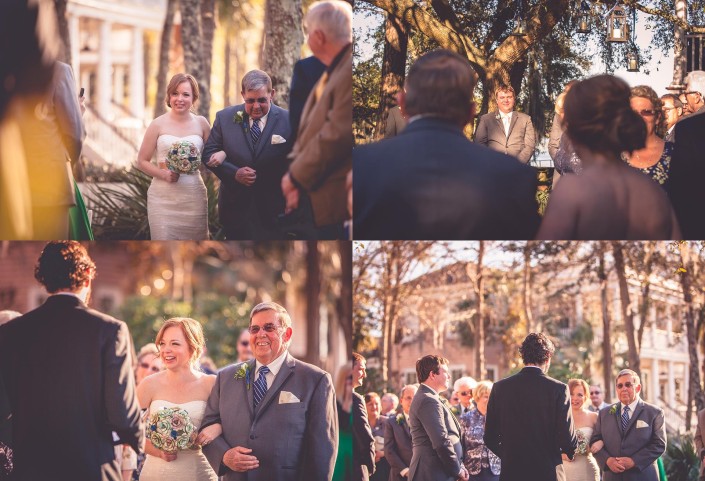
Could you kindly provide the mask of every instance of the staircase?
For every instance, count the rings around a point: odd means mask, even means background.
[[[670,405],[667,401],[662,398],[659,398],[659,405],[664,410],[666,430],[669,437],[678,434],[686,433],[686,414],[687,408],[685,405],[678,403],[675,405]],[[690,428],[693,432],[697,424],[697,417],[695,409],[692,410]]]
[[[87,135],[83,147],[82,154],[90,164],[117,169],[126,169],[134,164],[144,130],[142,122],[137,119],[126,117],[120,117],[115,122],[110,122],[103,118],[91,107],[87,106],[83,119]]]

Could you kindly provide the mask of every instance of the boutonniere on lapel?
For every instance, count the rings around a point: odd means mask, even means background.
[[[236,372],[234,378],[237,380],[244,379],[246,384],[247,389],[249,390],[251,386],[251,372],[250,365],[245,361]]]
[[[405,417],[403,413],[399,413],[396,417],[396,421],[398,425],[403,426],[405,422]]]
[[[501,114],[499,113],[497,113],[495,117],[497,120],[501,120]]]
[[[609,411],[609,414],[616,414],[617,412],[617,408],[618,404],[616,404],[612,406]]]
[[[241,124],[244,128],[246,132],[249,130],[249,126],[248,115],[244,112],[246,111],[237,111],[233,117],[233,123],[237,124]]]

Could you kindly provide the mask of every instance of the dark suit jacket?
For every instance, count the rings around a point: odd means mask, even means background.
[[[244,104],[224,108],[217,113],[209,138],[204,147],[203,153],[204,165],[213,153],[224,149],[226,156],[224,163],[217,167],[210,169],[217,175],[221,182],[219,193],[219,216],[227,239],[262,240],[281,239],[285,237],[277,228],[275,222],[276,216],[284,212],[284,199],[281,190],[281,179],[287,169],[286,156],[290,148],[290,133],[288,112],[272,104],[266,122],[257,146],[253,146],[248,120],[236,124],[234,117],[237,112],[244,111]],[[257,177],[255,183],[249,187],[235,181],[235,173],[241,167],[249,167],[255,169]],[[278,135],[286,140],[286,143],[272,144],[272,135]]]
[[[134,383],[133,364],[135,356],[131,338],[125,323],[87,307],[75,296],[57,295],[49,297],[43,305],[0,328],[0,372],[5,382],[13,413],[13,443],[15,451],[15,480],[63,479],[121,481],[120,468],[115,460],[112,432],[116,432],[123,443],[129,443],[137,452],[141,451],[144,433]]]
[[[536,175],[533,169],[520,163],[515,159],[470,142],[459,128],[439,119],[422,118],[411,123],[396,137],[356,148],[353,152],[354,176],[354,234],[356,239],[431,239],[458,240],[481,239],[534,239],[539,223],[536,200]]]
[[[375,444],[367,416],[365,403],[363,397],[357,393],[353,391],[353,404],[352,408],[353,424],[353,481],[363,480],[368,481],[370,475],[374,473],[375,467]]]
[[[447,405],[442,402],[439,395],[426,385],[421,384],[415,395],[410,408],[409,417],[413,448],[413,452],[408,477],[408,481],[454,481],[458,479],[461,471],[463,453],[460,435],[461,431],[460,424],[452,413]]]
[[[385,426],[384,443],[384,449],[385,455],[391,467],[390,481],[406,481],[406,478],[400,475],[400,471],[410,466],[413,451],[411,433],[409,425],[403,414],[396,414],[389,417]],[[401,415],[401,422],[398,420]]]
[[[491,112],[484,115],[480,118],[475,135],[475,141],[492,149],[517,158],[523,163],[527,163],[532,157],[536,143],[535,131],[530,117],[524,113],[513,111],[511,118],[508,137],[505,133],[502,120],[497,118],[500,112]]]
[[[640,399],[635,407],[625,431],[621,427],[621,402],[614,405],[615,409],[602,409],[598,414],[598,419],[590,442],[603,441],[605,446],[594,455],[603,473],[603,481],[659,481],[657,459],[665,452],[666,444],[666,436],[664,414],[662,408],[646,403]],[[622,473],[613,473],[606,465],[608,457],[630,457],[636,463],[634,467]]]
[[[487,447],[500,457],[502,462],[500,481],[524,481],[529,480],[556,481],[556,466],[562,467],[561,452],[572,458],[577,446],[577,438],[575,433],[568,389],[566,385],[547,376],[536,367],[525,367],[519,373],[499,381],[493,385],[488,404],[484,439]]]
[[[705,239],[705,223],[702,219],[702,210],[705,205],[705,191],[702,187],[702,179],[705,179],[705,163],[703,159],[703,151],[705,151],[705,113],[696,113],[678,122],[674,131],[676,140],[671,163],[668,184],[669,196],[680,225],[683,239]]]
[[[310,93],[322,75],[326,68],[324,64],[314,56],[311,56],[300,60],[295,63],[293,71],[290,89],[289,106],[289,115],[291,130],[291,142],[289,148],[293,147],[297,135],[304,106]]]
[[[245,379],[236,379],[235,375],[241,367],[242,363],[226,367],[218,373],[215,385],[209,397],[203,420],[203,427],[217,422],[222,424],[223,433],[202,450],[215,471],[226,481],[328,481],[332,477],[338,445],[338,418],[334,392],[329,374],[317,367],[293,358],[289,353],[285,353],[285,360],[262,400],[255,409],[252,385],[248,388]],[[249,447],[260,462],[259,468],[244,473],[232,471],[222,463],[224,452],[235,446]],[[256,363],[254,359],[246,362],[253,378]],[[298,402],[282,402],[293,398],[285,393],[295,396]]]

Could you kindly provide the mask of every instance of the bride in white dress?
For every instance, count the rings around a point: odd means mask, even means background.
[[[165,321],[156,337],[156,342],[165,370],[147,377],[137,386],[137,394],[141,407],[148,410],[149,415],[164,407],[179,407],[187,411],[194,427],[199,430],[204,413],[207,400],[215,382],[215,376],[205,374],[197,370],[195,366],[203,351],[205,341],[200,323],[190,318],[175,318]],[[146,458],[139,480],[144,481],[217,481],[217,476],[201,451],[200,446],[209,442],[213,437],[201,432],[196,439],[196,449],[179,450],[174,453],[168,453],[157,448],[147,439],[145,447]]]
[[[586,381],[579,379],[572,379],[568,382],[571,398],[571,405],[575,428],[578,439],[578,448],[573,460],[569,460],[565,454],[562,455],[566,481],[600,481],[600,476],[598,464],[590,450],[590,440],[599,414],[584,409],[589,402],[588,393],[589,387]]]
[[[167,88],[167,104],[171,110],[152,121],[147,129],[138,154],[136,166],[139,170],[153,177],[148,193],[147,206],[149,223],[152,240],[208,240],[208,212],[207,191],[199,171],[189,174],[180,174],[166,169],[166,154],[174,143],[180,141],[190,142],[201,152],[210,132],[210,126],[204,117],[195,115],[191,111],[193,104],[198,100],[199,94],[197,82],[191,75],[180,73],[173,76]],[[156,150],[157,156],[157,166],[150,161]]]

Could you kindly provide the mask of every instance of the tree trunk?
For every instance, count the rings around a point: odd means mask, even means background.
[[[352,242],[340,240],[338,243],[338,248],[341,260],[341,283],[340,298],[338,302],[338,318],[340,326],[343,332],[346,344],[346,352],[352,352],[352,314],[353,310],[352,293],[352,277],[353,273],[352,262]]]
[[[203,58],[203,35],[201,29],[201,13],[199,0],[180,0],[180,5],[182,24],[182,41],[184,53],[184,67],[186,72],[194,76],[198,83],[201,97],[199,103],[198,110],[198,114],[208,117],[210,104],[209,95],[209,82],[205,75]]]
[[[171,44],[171,38],[173,29],[174,17],[178,4],[178,0],[167,0],[167,9],[160,41],[159,63],[157,77],[157,89],[154,113],[154,118],[158,117],[166,112],[166,106],[165,102],[167,82],[167,78],[169,67],[169,55]]]
[[[202,56],[203,66],[203,75],[209,87],[211,82],[211,69],[213,54],[213,44],[214,34],[216,26],[215,21],[215,0],[201,0],[201,25],[203,37],[203,52]],[[206,96],[202,91],[200,102],[201,107],[198,111],[207,112],[203,115],[210,120],[209,114],[210,110],[211,96],[209,91]]]
[[[700,366],[698,360],[698,347],[696,339],[695,319],[694,312],[692,290],[692,278],[694,267],[690,247],[686,241],[679,244],[679,251],[681,259],[680,279],[685,307],[685,317],[690,366],[689,393],[689,399],[695,400],[696,412],[705,408],[705,401],[700,381]],[[686,414],[686,431],[690,430],[690,423],[692,415],[692,403],[688,402]]]
[[[231,34],[232,34],[229,24],[226,28],[224,52],[224,80],[223,93],[224,105],[227,106],[231,105],[232,103],[230,96],[230,91],[231,75]]]
[[[397,105],[396,98],[397,93],[402,89],[404,84],[408,41],[408,26],[402,21],[393,16],[388,14],[385,24],[385,38],[382,68],[380,102],[378,110],[377,133],[376,138],[381,139],[384,135],[389,109]]]
[[[526,323],[527,331],[527,335],[533,331],[533,317],[531,307],[531,251],[534,241],[527,241],[524,246],[523,252],[524,256],[523,288],[522,299],[522,306]]]
[[[685,31],[678,26],[674,26],[674,37],[673,41],[674,49],[674,60],[673,79],[671,85],[667,88],[670,90],[679,90],[684,87],[684,83],[687,65],[686,58],[686,44]],[[677,18],[687,21],[687,0],[675,0],[675,10]]]
[[[478,298],[478,307],[476,321],[476,380],[485,379],[485,340],[484,317],[484,287],[483,264],[485,245],[485,241],[479,241],[479,246],[476,271],[476,291]]]
[[[617,242],[612,242],[612,248],[618,280],[620,295],[622,316],[625,324],[625,333],[627,338],[628,348],[628,357],[629,367],[633,370],[641,377],[639,355],[635,339],[635,332],[633,320],[633,312],[631,306],[625,269],[624,256],[622,246]]]
[[[58,35],[62,42],[62,46],[59,50],[59,55],[58,60],[68,64],[68,65],[72,65],[71,51],[71,40],[68,26],[67,11],[67,6],[68,0],[54,0],[55,10],[57,19]],[[78,71],[73,74],[78,75]]]
[[[276,104],[284,108],[288,108],[289,96],[289,91],[294,63],[301,58],[301,47],[303,43],[302,22],[302,0],[266,0],[265,11],[265,34],[260,57],[262,69],[268,73],[272,79],[273,87],[276,91]]]
[[[602,243],[598,243],[599,260],[598,273],[598,278],[600,283],[601,303],[601,313],[603,328],[603,376],[604,385],[603,387],[606,399],[612,399],[612,358],[611,323],[608,300],[608,290],[607,275],[605,267],[605,250]]]
[[[320,316],[319,312],[321,284],[320,257],[317,241],[307,241],[306,262],[306,314],[307,318],[306,339],[307,348],[306,357],[306,362],[316,365],[320,365]]]
[[[653,263],[653,255],[655,250],[655,246],[654,242],[644,242],[643,246],[644,254],[643,262],[645,267],[644,271],[642,274],[644,279],[642,282],[640,308],[639,306],[640,324],[637,333],[637,345],[640,353],[642,343],[644,330],[647,323],[648,312],[651,304],[650,301],[650,275],[652,271]]]

